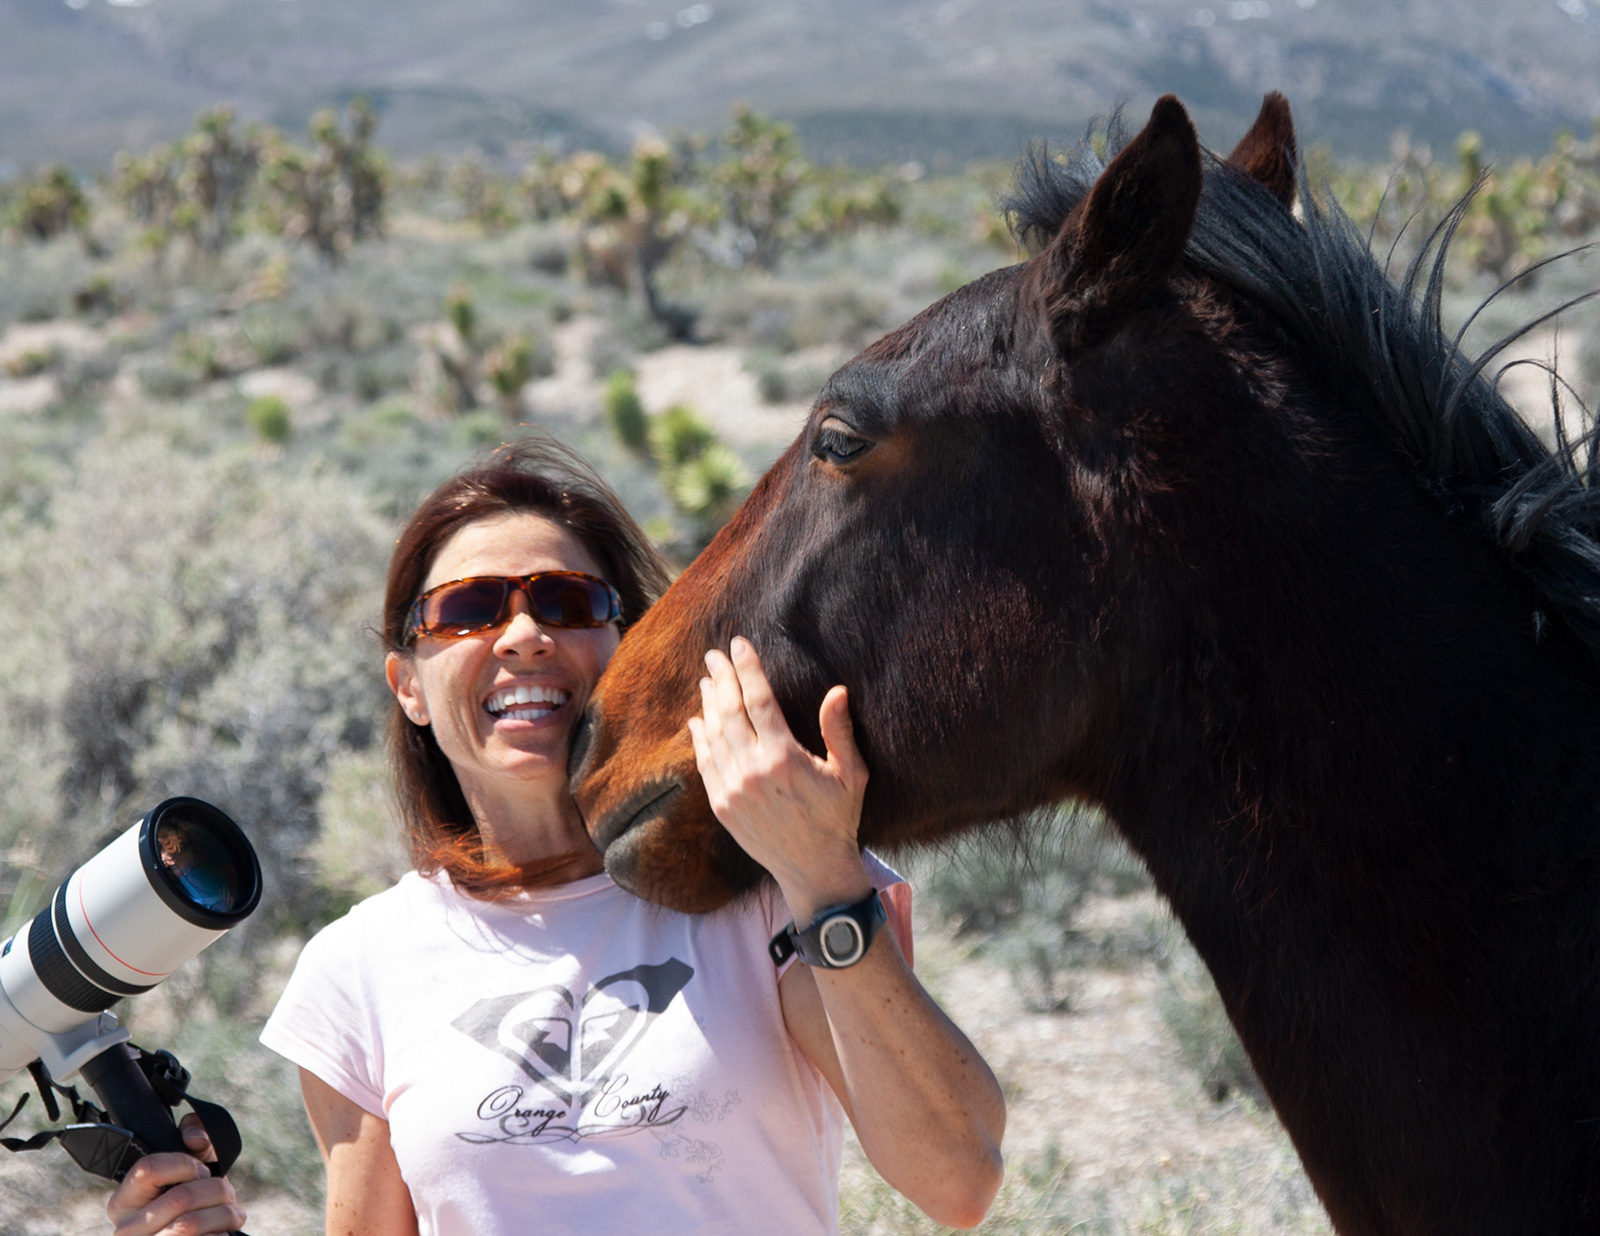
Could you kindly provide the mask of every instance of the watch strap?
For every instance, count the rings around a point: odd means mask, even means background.
[[[878,931],[887,920],[887,912],[879,892],[875,889],[857,903],[830,906],[819,911],[807,928],[799,929],[792,921],[769,942],[769,954],[777,967],[794,957],[813,967],[831,969],[847,968],[860,960],[870,948]]]

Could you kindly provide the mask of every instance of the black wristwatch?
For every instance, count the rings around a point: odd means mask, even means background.
[[[793,955],[812,967],[835,969],[849,968],[865,956],[879,929],[887,920],[887,913],[878,892],[874,890],[865,899],[853,904],[831,906],[820,911],[806,929],[800,931],[793,922],[771,939],[769,952],[775,965],[781,965]]]

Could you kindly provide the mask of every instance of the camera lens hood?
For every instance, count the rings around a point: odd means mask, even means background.
[[[167,798],[145,816],[139,826],[138,853],[151,886],[167,907],[191,924],[213,931],[227,930],[247,918],[257,906],[263,889],[259,861],[247,838],[231,818],[211,804],[191,797]]]

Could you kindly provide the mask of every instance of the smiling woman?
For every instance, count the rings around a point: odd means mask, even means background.
[[[497,884],[522,888],[599,870],[598,854],[589,843],[577,810],[565,793],[567,754],[572,730],[620,637],[613,588],[597,575],[602,568],[577,535],[547,515],[525,511],[486,515],[455,530],[439,547],[400,637],[403,644],[386,656],[386,675],[406,724],[394,737],[399,747],[424,734],[449,766],[468,813],[450,827],[426,818],[412,821],[420,870],[443,870],[481,891]],[[427,629],[428,602],[455,588],[455,610],[469,605],[476,585],[482,623],[463,628],[461,614],[432,632]],[[533,598],[545,599],[551,585],[585,593],[594,585],[607,602],[604,607],[560,605],[551,615]],[[526,824],[530,805],[554,800],[564,805],[537,833]]]
[[[836,1233],[843,1122],[848,1116],[878,1170],[939,1221],[967,1226],[980,1220],[999,1184],[1003,1101],[987,1066],[911,975],[908,888],[856,841],[866,770],[853,741],[844,689],[829,694],[819,717],[826,760],[795,742],[748,642],[705,653],[699,715],[683,717],[711,800],[730,836],[773,877],[750,899],[702,917],[645,903],[611,882],[568,789],[569,749],[599,680],[626,632],[666,585],[664,568],[620,503],[581,461],[546,443],[506,446],[443,485],[413,515],[393,553],[384,610],[385,674],[395,700],[388,740],[417,870],[321,931],[306,947],[262,1040],[300,1066],[305,1103],[328,1169],[328,1233],[497,1233],[644,1230],[661,1233]],[[211,1181],[188,1155],[147,1157],[111,1199],[120,1236],[231,1231],[244,1222],[225,1181]]]

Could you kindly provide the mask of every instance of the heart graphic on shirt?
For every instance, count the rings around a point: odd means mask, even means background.
[[[529,991],[479,1000],[451,1024],[483,1046],[511,1058],[534,1080],[572,1106],[581,1106],[594,1089],[604,1083],[652,1022],[686,986],[695,971],[687,964],[673,957],[664,963],[638,966],[600,979],[579,1000],[564,986],[550,985]]]

